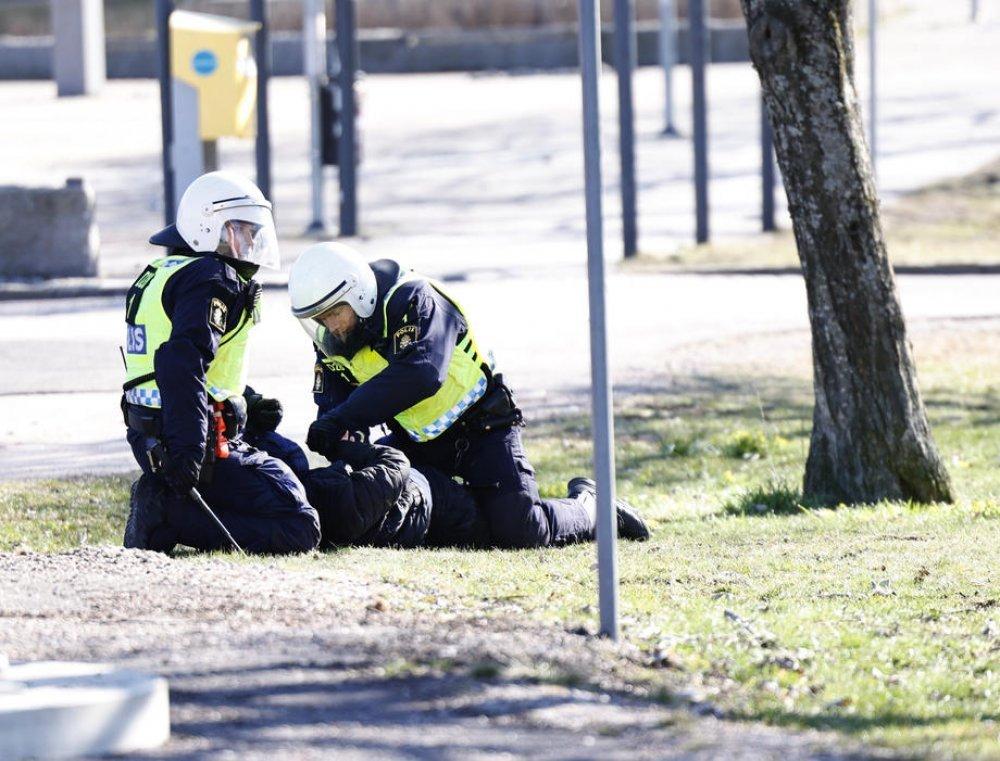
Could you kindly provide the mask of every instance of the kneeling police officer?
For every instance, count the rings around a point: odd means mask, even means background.
[[[518,548],[566,544],[594,538],[595,504],[592,481],[583,478],[571,480],[567,498],[542,500],[518,431],[523,419],[490,354],[482,350],[461,307],[437,284],[387,259],[367,263],[355,250],[341,244],[325,243],[308,248],[293,265],[288,283],[292,309],[317,349],[313,391],[319,414],[307,433],[307,447],[329,457],[346,432],[367,432],[373,426],[386,423],[393,434],[381,442],[402,450],[416,468],[428,466],[461,479],[473,492],[489,526],[489,538],[495,547]],[[634,509],[620,501],[617,506],[619,536],[646,540],[649,531]]]
[[[245,444],[240,435],[246,420],[247,349],[250,330],[260,320],[260,285],[253,278],[260,266],[278,267],[278,251],[270,203],[251,181],[230,172],[213,172],[197,178],[185,191],[178,207],[177,222],[154,235],[149,242],[168,249],[167,255],[151,262],[134,282],[126,297],[127,344],[125,348],[126,379],[122,402],[128,441],[144,474],[134,485],[123,544],[128,547],[169,552],[177,543],[208,551],[227,548],[228,537],[192,499],[194,487],[238,544],[249,553],[292,553],[313,550],[319,543],[318,513],[309,505],[303,485],[285,463]],[[276,403],[251,393],[250,416],[274,417]]]

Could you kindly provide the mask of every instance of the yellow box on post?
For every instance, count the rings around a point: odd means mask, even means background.
[[[171,73],[175,82],[184,82],[197,92],[198,129],[201,141],[212,141],[225,136],[252,138],[256,132],[257,67],[253,52],[252,36],[260,27],[260,23],[185,11],[174,11],[170,17],[171,55]]]

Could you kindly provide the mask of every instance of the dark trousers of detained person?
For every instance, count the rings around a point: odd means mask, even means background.
[[[464,431],[456,426],[429,442],[417,443],[398,430],[378,442],[403,450],[414,467],[431,466],[451,476],[458,476],[472,492],[488,524],[492,545],[507,549],[564,545],[594,539],[594,500],[588,493],[575,498],[542,499],[539,494],[534,471],[525,453],[518,426],[505,427],[485,432]]]
[[[319,521],[316,511],[309,505],[303,485],[286,464],[262,451],[251,447],[237,438],[230,442],[230,457],[215,459],[210,480],[198,484],[198,490],[241,547],[249,553],[268,554],[285,554],[311,551],[319,544]],[[151,549],[169,550],[178,543],[203,551],[228,550],[228,542],[208,515],[189,498],[175,494],[164,482],[166,520],[151,536]],[[163,479],[152,473],[148,456],[149,440],[145,434],[129,427],[126,438],[146,478]]]

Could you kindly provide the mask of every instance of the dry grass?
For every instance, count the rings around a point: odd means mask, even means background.
[[[914,192],[885,207],[882,217],[890,259],[895,267],[913,267],[1000,266],[1000,158],[967,176],[942,182]],[[759,269],[799,267],[794,238],[790,229],[773,234],[764,234],[742,239],[730,239],[702,246],[686,246],[671,253],[645,252],[626,266],[637,269],[688,268],[720,269],[735,268]]]

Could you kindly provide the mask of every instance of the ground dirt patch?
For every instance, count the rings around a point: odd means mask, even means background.
[[[628,648],[516,617],[486,621],[450,608],[435,616],[406,612],[405,592],[357,574],[291,570],[276,563],[242,563],[229,558],[178,557],[109,548],[83,548],[62,554],[6,553],[0,557],[0,648],[16,661],[49,658],[112,661],[161,673],[170,678],[174,739],[152,758],[279,757],[484,758],[498,754],[544,758],[724,758],[759,759],[871,757],[840,750],[828,734],[796,733],[715,720],[705,707],[673,707],[628,696],[627,677],[634,660]]]

